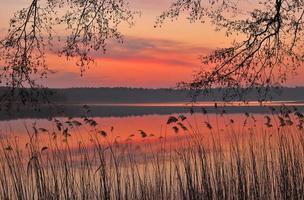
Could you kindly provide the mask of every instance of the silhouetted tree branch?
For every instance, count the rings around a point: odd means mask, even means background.
[[[213,87],[228,87],[243,92],[255,88],[266,94],[269,88],[275,86],[279,86],[286,81],[289,76],[297,72],[298,68],[302,66],[304,60],[303,53],[303,45],[304,23],[303,19],[304,11],[304,1],[300,0],[261,0],[255,6],[253,2],[252,8],[242,8],[236,4],[239,1],[225,1],[216,0],[212,1],[194,0],[178,0],[173,3],[170,8],[159,17],[157,23],[162,24],[167,18],[174,19],[178,17],[182,12],[188,12],[190,21],[195,21],[199,20],[203,22],[207,20],[216,26],[216,30],[225,30],[228,37],[235,32],[245,40],[233,42],[232,47],[215,50],[211,55],[202,57],[202,61],[203,67],[191,83],[181,83],[181,86],[193,89],[197,91],[196,96],[202,91],[207,91]]]
[[[14,97],[23,99],[24,102],[29,96],[33,97],[32,91],[40,87],[37,83],[37,78],[45,78],[50,70],[49,69],[46,62],[46,53],[57,53],[68,58],[77,58],[77,64],[82,72],[95,59],[89,55],[93,51],[100,51],[105,54],[107,41],[110,39],[115,39],[122,42],[122,35],[118,28],[119,24],[123,22],[132,25],[135,12],[129,10],[126,0],[32,0],[29,6],[15,13],[10,22],[10,27],[8,33],[5,38],[1,40],[0,47],[0,58],[4,64],[1,68],[0,77],[1,85],[9,88],[10,94],[4,93],[1,100],[9,102],[13,101]],[[32,88],[31,92],[26,94],[29,90],[23,88]],[[65,34],[60,36],[59,33],[65,30]],[[55,43],[56,49],[52,48]],[[60,39],[65,36],[67,39]]]

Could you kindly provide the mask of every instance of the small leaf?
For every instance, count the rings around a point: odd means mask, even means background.
[[[178,133],[179,132],[179,128],[175,126],[171,128],[173,129],[175,133]]]
[[[81,126],[83,124],[78,121],[74,120],[73,120],[71,123],[76,126]]]
[[[39,128],[39,131],[44,132],[48,132],[48,130],[44,128]]]
[[[41,150],[41,152],[48,150],[48,147],[43,147]]]
[[[187,119],[187,117],[183,115],[179,115],[179,120],[180,118],[182,122],[183,121]]]
[[[167,124],[169,124],[177,122],[178,120],[176,117],[172,116],[170,116],[167,122]]]
[[[205,123],[207,127],[207,128],[211,130],[212,128],[211,124],[209,122],[205,122]]]
[[[107,133],[104,131],[102,130],[98,132],[104,137],[107,137]]]
[[[187,127],[183,125],[183,124],[179,122],[178,124],[184,131],[188,131]]]
[[[10,151],[14,150],[13,149],[11,146],[7,146],[5,149],[5,150]]]
[[[142,138],[143,138],[147,137],[147,133],[146,133],[142,130],[137,130],[139,131]]]

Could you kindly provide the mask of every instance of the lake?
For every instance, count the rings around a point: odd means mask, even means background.
[[[2,185],[1,192],[17,198],[20,192],[32,200],[42,186],[53,195],[66,195],[66,199],[82,199],[83,195],[88,195],[87,199],[200,199],[202,194],[211,199],[205,191],[215,194],[221,191],[219,199],[233,191],[240,191],[253,197],[248,199],[302,199],[304,166],[304,136],[303,132],[304,116],[300,113],[304,111],[302,102],[269,102],[261,105],[257,102],[244,103],[240,102],[227,103],[201,102],[194,105],[181,103],[141,104],[115,104],[63,105],[41,106],[39,112],[34,112],[27,108],[23,108],[18,111],[0,115],[1,138],[0,143],[0,181]],[[286,185],[290,188],[299,188],[295,196],[300,198],[280,198],[286,195],[286,190],[281,188]],[[197,192],[198,197],[180,198],[187,189],[189,194]],[[236,196],[232,199],[246,199],[246,197]],[[117,198],[121,194],[125,198]]]
[[[203,137],[210,138],[210,131],[214,130],[218,134],[223,133],[221,137],[224,141],[230,128],[242,134],[248,133],[251,128],[263,129],[267,129],[265,116],[268,115],[273,119],[275,123],[279,123],[275,114],[280,112],[283,109],[297,110],[301,111],[304,110],[304,103],[291,101],[277,101],[273,102],[266,102],[262,104],[258,102],[233,102],[229,103],[221,102],[199,102],[194,104],[188,103],[162,103],[118,104],[112,104],[68,105],[54,105],[50,107],[43,107],[38,111],[35,112],[24,109],[14,113],[0,115],[1,136],[4,138],[10,137],[17,137],[19,141],[27,141],[29,134],[33,134],[37,129],[40,135],[40,139],[44,142],[55,136],[55,132],[62,131],[68,128],[70,137],[69,142],[74,145],[78,145],[79,141],[88,142],[92,138],[92,133],[101,132],[106,135],[110,142],[120,142],[124,143],[132,140],[133,142],[148,141],[156,141],[166,138],[185,138],[192,133],[199,133]],[[187,118],[175,123],[167,124],[169,117],[173,116],[178,119],[181,114]],[[96,121],[97,125],[92,127],[85,119],[87,118]],[[62,125],[61,130],[57,129],[58,122]]]

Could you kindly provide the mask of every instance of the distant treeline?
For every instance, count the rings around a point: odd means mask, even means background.
[[[54,95],[52,99],[57,102],[70,103],[149,103],[172,102],[189,102],[193,100],[193,95],[191,91],[178,89],[156,89],[134,88],[70,88],[68,89],[52,89]],[[242,95],[230,96],[230,94],[236,94],[228,89],[214,89],[207,94],[200,95],[195,99],[198,101],[211,101],[234,100],[266,100],[289,101],[304,101],[304,87],[296,87],[294,88],[279,88],[281,89],[272,88],[266,92],[253,90]],[[237,91],[241,94],[242,94],[242,91]]]
[[[0,111],[0,121],[5,120],[27,118],[48,118],[52,116],[81,117],[84,113],[83,105],[88,104],[92,112],[91,115],[97,117],[115,117],[136,116],[156,114],[190,113],[190,108],[183,105],[172,106],[168,107],[162,105],[151,107],[142,106],[102,105],[91,105],[94,104],[121,104],[144,103],[152,103],[183,102],[188,103],[192,101],[191,91],[187,90],[165,89],[122,88],[71,88],[67,89],[40,89],[42,94],[49,94],[47,102],[42,95],[38,95],[41,100],[41,103],[30,105],[25,105],[15,100],[7,110],[5,106]],[[295,88],[291,88],[271,89],[267,94],[267,100],[286,101],[304,101],[304,87],[299,87]],[[214,89],[209,94],[199,96],[196,101],[222,101],[229,89]],[[241,113],[245,112],[258,113],[263,113],[269,110],[267,107],[239,107],[228,107],[224,109],[230,113]],[[242,100],[246,100],[251,101],[260,99],[260,93],[256,91],[252,91],[243,96]],[[213,113],[218,111],[212,108],[208,108],[208,113]],[[0,88],[0,95],[7,91],[7,88]],[[37,91],[32,93],[26,90],[27,95],[37,95]],[[240,96],[229,99],[232,100],[240,100]],[[297,108],[302,112],[304,107],[301,106]],[[201,112],[201,109],[195,109],[195,112]],[[44,104],[49,101],[51,104]]]
[[[39,89],[42,91],[47,91],[46,94],[52,94],[48,96],[49,102],[69,104],[79,104],[102,103],[151,103],[174,102],[191,102],[193,99],[193,92],[188,90],[176,89],[156,89],[134,88],[120,88],[78,88],[56,89]],[[230,94],[235,94],[235,91],[231,93],[231,89],[213,89],[207,94],[200,95],[195,99],[198,101],[203,101],[242,100],[247,100],[251,101],[260,100],[294,101],[304,101],[304,87],[299,87],[289,88],[272,88],[265,92],[265,90],[260,91],[254,90],[245,93],[241,90],[236,91],[243,95],[230,96]],[[7,90],[7,88],[0,88],[0,94]]]

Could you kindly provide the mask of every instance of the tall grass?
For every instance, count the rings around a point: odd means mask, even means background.
[[[2,148],[0,154],[0,199],[85,199],[185,199],[255,199],[304,199],[304,132],[293,123],[289,122],[292,118],[285,114],[272,117],[278,122],[271,125],[268,116],[265,129],[251,128],[246,137],[239,137],[246,133],[236,130],[232,125],[225,130],[228,137],[222,140],[219,131],[206,121],[206,125],[210,130],[211,138],[207,142],[200,132],[188,124],[189,137],[174,138],[180,143],[176,145],[167,137],[154,141],[138,143],[134,142],[117,143],[109,140],[106,132],[99,131],[91,135],[90,144],[80,143],[76,147],[70,145],[67,128],[60,127],[63,133],[63,142],[44,129],[38,130],[34,127],[34,133],[28,130],[29,140],[25,148],[20,147],[18,140],[2,139]],[[49,144],[45,146],[39,142],[39,131],[50,135]],[[171,117],[168,121],[168,125],[179,123],[177,118]],[[86,118],[87,122],[94,127],[96,126],[93,120]],[[147,134],[140,130],[141,136],[145,138]],[[300,124],[303,117],[298,113],[298,117]],[[180,121],[186,120],[182,116]],[[81,125],[74,121],[74,125]],[[187,125],[183,125],[185,130]]]

